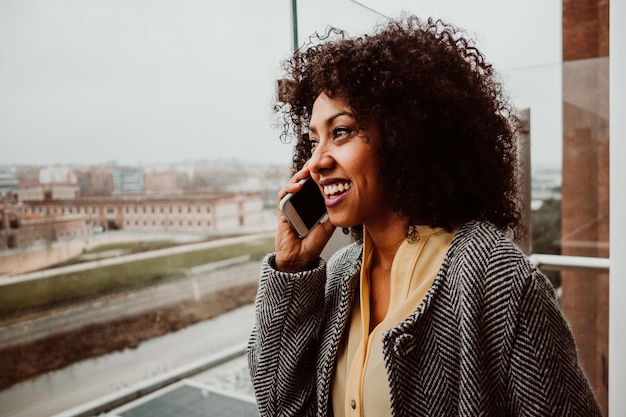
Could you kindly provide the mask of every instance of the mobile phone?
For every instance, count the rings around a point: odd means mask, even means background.
[[[295,193],[288,193],[281,201],[279,207],[294,230],[300,239],[307,236],[315,226],[326,221],[328,215],[324,201],[324,197],[317,185],[310,177],[300,181],[302,185],[301,190]]]

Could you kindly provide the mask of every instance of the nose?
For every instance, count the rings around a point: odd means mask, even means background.
[[[314,150],[311,157],[308,162],[308,166],[311,172],[315,174],[319,174],[326,170],[332,168],[334,161],[327,142],[322,140],[318,144]]]

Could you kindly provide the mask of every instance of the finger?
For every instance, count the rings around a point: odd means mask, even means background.
[[[279,203],[287,194],[297,192],[302,188],[302,184],[298,182],[291,182],[287,184],[277,193],[277,198]]]
[[[298,173],[300,177],[301,175],[301,179],[304,179],[310,177],[311,175],[310,169],[308,167],[308,161]]]
[[[309,166],[305,164],[305,165],[302,169],[295,173],[291,179],[292,184],[293,183],[297,183],[309,177],[310,177],[310,171],[308,167]]]
[[[306,248],[306,252],[310,254],[308,257],[312,260],[319,256],[330,239],[334,233],[335,227],[328,222],[327,223],[316,226],[307,237],[305,237],[302,241]]]
[[[307,166],[304,167],[293,175],[289,183],[279,191],[278,196],[278,201],[282,200],[288,193],[294,193],[300,190],[302,187],[301,181],[302,181],[310,177],[310,172]]]

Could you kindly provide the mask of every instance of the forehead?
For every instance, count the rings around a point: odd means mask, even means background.
[[[355,117],[350,107],[345,100],[338,98],[330,98],[325,93],[321,93],[314,102],[310,122],[310,128],[315,129],[316,127],[324,125],[331,121],[336,117],[344,115],[354,118]]]

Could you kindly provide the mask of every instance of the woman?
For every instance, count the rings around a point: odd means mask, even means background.
[[[248,348],[250,370],[261,416],[518,416],[593,416],[601,414],[592,390],[578,362],[573,337],[555,299],[551,285],[508,238],[520,232],[515,163],[517,121],[489,64],[461,30],[437,20],[425,22],[411,16],[381,26],[374,34],[347,40],[336,30],[316,44],[296,51],[285,66],[287,73],[277,108],[284,116],[284,136],[296,135],[293,177],[277,197],[301,190],[300,180],[311,176],[325,196],[329,219],[300,240],[280,212],[274,253],[264,259],[256,305],[256,323]],[[336,227],[350,228],[356,242],[336,253],[327,264],[318,256]]]

